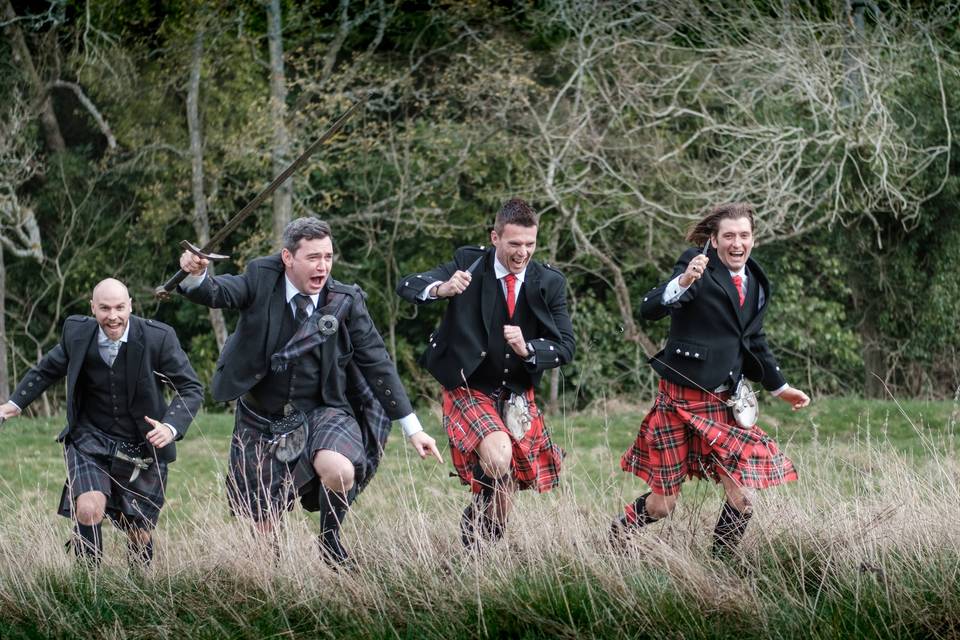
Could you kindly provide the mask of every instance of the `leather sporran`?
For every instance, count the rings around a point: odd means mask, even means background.
[[[497,409],[505,425],[513,436],[518,440],[522,439],[532,425],[532,417],[527,399],[524,395],[519,395],[504,389],[497,399]]]
[[[292,463],[300,457],[306,445],[308,427],[305,413],[301,411],[294,411],[288,415],[270,424],[270,429],[273,436],[269,443],[269,452],[278,461],[284,463]]]
[[[756,394],[752,388],[751,384],[745,378],[741,378],[734,393],[727,402],[728,406],[732,409],[735,419],[738,425],[745,429],[749,429],[756,425],[759,417],[759,408]]]

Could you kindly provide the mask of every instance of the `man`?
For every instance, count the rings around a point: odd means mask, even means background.
[[[538,216],[521,198],[506,201],[496,217],[489,248],[464,246],[455,252],[453,261],[431,270],[401,279],[397,292],[403,299],[418,304],[428,304],[440,299],[449,299],[440,328],[431,335],[421,362],[442,385],[443,419],[455,468],[462,483],[471,486],[472,498],[461,519],[462,543],[469,549],[478,549],[481,539],[492,543],[501,538],[511,507],[511,495],[518,489],[534,488],[543,493],[557,486],[563,451],[552,442],[534,398],[534,390],[544,371],[571,362],[576,345],[565,299],[565,279],[557,270],[532,260],[537,240]]]
[[[177,459],[174,441],[182,438],[202,402],[202,387],[171,326],[132,315],[132,301],[124,284],[112,278],[101,281],[94,289],[90,306],[94,317],[70,316],[65,320],[61,341],[26,374],[13,393],[12,399],[0,406],[0,419],[14,418],[53,383],[66,376],[67,424],[57,439],[64,443],[68,479],[64,487],[58,513],[75,521],[75,534],[71,543],[78,558],[96,567],[102,556],[101,523],[105,515],[128,536],[128,559],[134,564],[150,565],[153,555],[153,534],[164,499],[168,464]],[[175,397],[169,407],[163,396],[163,385],[169,385]]]
[[[443,462],[432,438],[423,431],[392,362],[366,308],[364,294],[358,286],[343,284],[331,278],[334,254],[330,225],[315,218],[298,218],[285,228],[281,253],[252,260],[242,275],[205,276],[207,261],[184,251],[179,266],[189,274],[179,289],[190,300],[209,307],[239,309],[241,318],[220,354],[212,384],[213,399],[219,402],[237,400],[236,422],[230,457],[229,495],[233,512],[251,518],[261,533],[271,533],[283,512],[291,508],[298,493],[305,509],[321,512],[320,550],[325,561],[335,568],[349,559],[338,534],[349,504],[375,473],[392,421],[399,419],[405,435],[422,458],[432,454]]]
[[[752,489],[773,486],[797,479],[793,465],[758,426],[740,427],[726,402],[742,377],[755,381],[797,410],[810,404],[809,396],[787,384],[768,346],[763,329],[763,317],[770,301],[770,286],[766,275],[750,255],[754,242],[754,214],[749,204],[734,203],[717,207],[690,230],[687,239],[700,248],[690,248],[678,259],[671,280],[651,290],[643,299],[641,315],[652,321],[670,315],[670,329],[665,348],[649,360],[660,378],[658,398],[641,425],[635,443],[622,457],[621,468],[645,480],[651,491],[635,499],[613,523],[610,534],[612,544],[621,548],[628,536],[669,514],[675,507],[683,481],[689,476],[709,477],[722,485],[727,498],[714,531],[713,550],[715,556],[730,555],[739,544],[753,511]]]

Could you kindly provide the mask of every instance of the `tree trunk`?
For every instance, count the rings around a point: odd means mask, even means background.
[[[202,131],[199,115],[199,94],[203,52],[204,32],[201,27],[196,34],[192,49],[190,74],[187,98],[187,116],[190,144],[191,166],[191,182],[194,210],[193,224],[199,245],[205,245],[209,240],[209,221],[204,192],[204,177]],[[210,308],[209,317],[217,341],[218,349],[222,349],[226,340],[227,333],[222,310]],[[211,262],[209,273],[214,274],[214,266]]]
[[[11,386],[9,381],[8,360],[8,344],[6,336],[5,317],[5,312],[6,288],[4,256],[2,243],[0,243],[0,401],[6,401],[10,395]]]
[[[47,150],[53,153],[59,153],[65,151],[65,143],[54,111],[51,97],[46,85],[41,79],[34,63],[24,35],[17,21],[17,16],[9,0],[5,0],[3,7],[3,21],[7,24],[5,31],[10,40],[13,51],[15,64],[22,69],[33,90],[35,99],[40,105],[40,119]]]
[[[270,109],[273,131],[273,141],[271,153],[273,165],[273,175],[277,176],[284,170],[290,161],[290,144],[286,121],[287,108],[286,104],[287,96],[284,67],[280,0],[269,0],[267,5],[268,21],[268,40],[270,59]],[[273,196],[273,234],[275,246],[280,247],[284,230],[292,218],[292,177],[276,190]]]

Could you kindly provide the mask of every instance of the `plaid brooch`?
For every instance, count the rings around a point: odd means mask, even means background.
[[[335,305],[335,309],[332,314],[322,314],[318,308],[307,320],[303,322],[295,333],[283,347],[271,356],[271,367],[274,372],[283,372],[291,362],[325,342],[329,337],[335,334],[341,324],[347,308],[347,295],[337,292],[330,292],[324,309],[329,309]]]

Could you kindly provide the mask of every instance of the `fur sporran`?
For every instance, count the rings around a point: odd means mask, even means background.
[[[741,378],[734,393],[726,403],[732,408],[735,419],[738,425],[745,429],[749,429],[756,425],[759,417],[759,409],[756,395],[751,385],[745,378]]]
[[[522,439],[532,425],[532,417],[528,401],[525,396],[516,394],[503,389],[497,400],[498,411],[505,425],[513,436],[518,440]]]
[[[273,436],[269,444],[269,452],[278,461],[284,463],[292,463],[298,459],[306,446],[307,432],[308,427],[305,413],[301,411],[293,411],[288,415],[270,424],[270,429]]]

